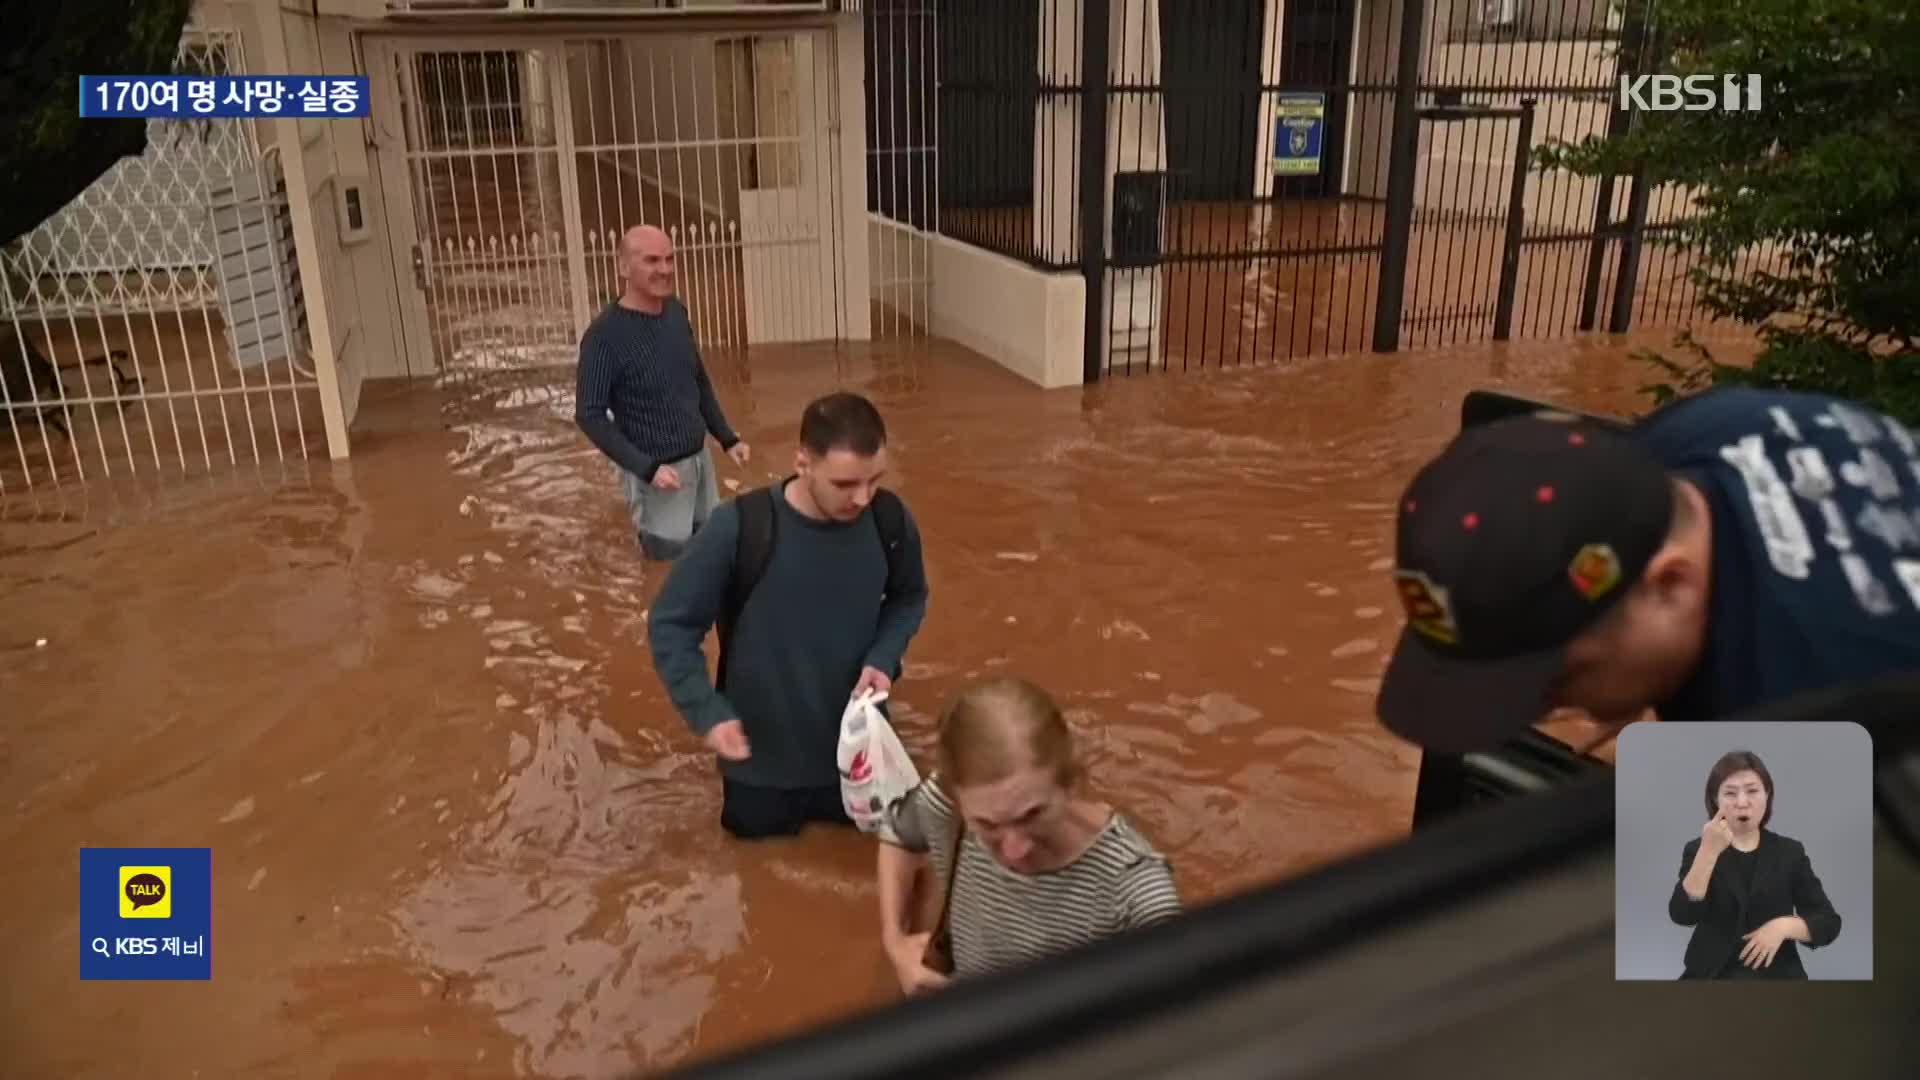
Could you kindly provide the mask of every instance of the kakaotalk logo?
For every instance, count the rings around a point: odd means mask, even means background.
[[[120,871],[120,917],[125,918],[170,918],[172,914],[171,893],[171,866],[121,866]]]
[[[1656,75],[1620,76],[1620,109],[1631,111],[1699,111],[1756,112],[1761,110],[1763,99],[1763,77],[1757,74],[1729,75]]]

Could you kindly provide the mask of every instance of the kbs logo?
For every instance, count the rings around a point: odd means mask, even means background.
[[[1759,74],[1737,75],[1656,75],[1620,76],[1619,108],[1629,111],[1699,111],[1756,112],[1762,110],[1763,80]]]

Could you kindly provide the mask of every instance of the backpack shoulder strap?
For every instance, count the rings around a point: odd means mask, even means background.
[[[873,518],[881,540],[887,564],[887,594],[896,593],[901,572],[906,532],[906,514],[903,502],[890,489],[880,488],[875,493],[871,507]]]
[[[733,500],[739,519],[733,562],[716,628],[718,633],[720,649],[716,686],[724,686],[729,648],[736,622],[749,597],[763,576],[772,556],[777,530],[778,486],[767,486],[743,493]]]

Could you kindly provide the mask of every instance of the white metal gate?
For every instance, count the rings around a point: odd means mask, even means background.
[[[874,336],[879,337],[913,337],[926,335],[931,325],[934,237],[939,233],[938,100],[932,89],[938,86],[938,0],[862,0],[861,9],[865,50],[866,130]]]
[[[409,353],[430,357],[443,380],[470,380],[488,373],[572,365],[585,323],[620,291],[617,251],[625,228],[653,223],[675,239],[679,292],[708,351],[772,342],[832,339],[844,333],[837,287],[828,43],[817,30],[782,30],[749,34],[662,32],[535,38],[375,39],[368,50],[379,144],[397,264],[413,268],[405,302]]]
[[[247,120],[150,121],[146,153],[117,164],[66,207],[0,253],[0,497],[130,474],[211,471],[215,466],[303,458],[326,442],[316,413],[317,380],[306,366],[307,340],[277,155],[261,152]],[[191,29],[183,38],[180,58],[185,69],[216,75],[244,73],[238,35],[230,30]],[[304,423],[310,413],[317,420],[311,436]]]

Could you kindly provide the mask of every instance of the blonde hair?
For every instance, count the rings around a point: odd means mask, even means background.
[[[949,786],[970,786],[1000,781],[1027,767],[1051,770],[1059,786],[1070,788],[1079,778],[1072,733],[1059,706],[1045,690],[1021,678],[1003,678],[975,684],[952,699],[941,719],[938,741],[940,768]]]

